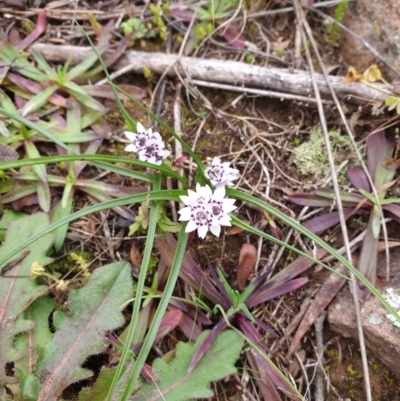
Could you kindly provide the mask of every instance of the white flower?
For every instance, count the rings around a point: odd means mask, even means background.
[[[127,131],[123,132],[131,142],[127,147],[126,145],[125,151],[133,152],[138,154],[139,160],[148,162],[153,164],[160,165],[162,164],[162,160],[166,158],[170,155],[169,151],[165,149],[165,144],[161,136],[158,132],[153,132],[150,127],[147,131],[142,124],[138,122],[137,125],[137,134]]]
[[[211,181],[212,185],[216,188],[228,186],[233,186],[232,180],[233,181],[239,178],[239,171],[236,169],[230,168],[230,163],[228,162],[221,163],[221,160],[217,157],[215,157],[212,162],[210,166],[205,170],[205,174],[207,178]]]
[[[200,238],[205,238],[208,228],[214,235],[219,236],[221,231],[221,225],[230,226],[231,217],[227,214],[237,208],[234,205],[235,199],[225,198],[225,188],[219,188],[213,193],[210,187],[196,184],[196,192],[188,189],[188,196],[180,196],[183,203],[187,206],[179,211],[180,215],[179,221],[188,221],[185,232],[191,232],[197,229]]]

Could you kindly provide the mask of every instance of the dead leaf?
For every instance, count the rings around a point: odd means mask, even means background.
[[[363,74],[363,76],[364,80],[365,80],[372,83],[377,81],[381,81],[382,79],[381,71],[379,69],[377,65],[371,65]]]
[[[239,289],[242,291],[244,290],[247,280],[254,268],[256,262],[257,256],[257,249],[253,244],[247,243],[242,245],[239,256],[239,261],[237,269],[237,277]]]
[[[131,244],[130,255],[130,260],[133,266],[141,266],[142,260],[141,254],[135,245],[133,241]]]
[[[347,74],[343,79],[342,83],[355,82],[361,82],[363,78],[363,76],[358,73],[354,67],[350,66]]]
[[[299,348],[301,340],[311,326],[319,316],[327,307],[336,295],[344,285],[347,280],[343,277],[337,274],[332,272],[321,287],[310,305],[303,318],[291,343],[288,351],[287,358],[291,359],[292,354]],[[348,270],[338,263],[334,268],[336,272],[345,275]]]

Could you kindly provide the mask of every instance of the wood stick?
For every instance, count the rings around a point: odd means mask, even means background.
[[[202,80],[216,83],[229,84],[246,91],[244,87],[280,92],[279,97],[286,93],[299,96],[313,100],[313,91],[309,74],[305,71],[299,70],[294,70],[272,67],[262,67],[234,61],[188,57],[152,52],[128,51],[111,68],[112,70],[125,69],[142,74],[145,67],[158,74],[165,73],[170,76],[180,75],[189,80],[193,79]],[[383,102],[388,95],[362,83],[342,83],[343,77],[329,76],[330,82],[341,101],[357,104],[364,104],[370,102]],[[63,63],[72,56],[75,62],[82,61],[92,53],[91,47],[64,46],[36,43],[31,48],[39,53],[48,61]],[[331,99],[329,89],[322,74],[315,74],[315,78],[322,96],[326,99]],[[387,87],[382,84],[375,84],[375,86],[387,92]]]

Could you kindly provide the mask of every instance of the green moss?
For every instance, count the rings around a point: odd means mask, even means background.
[[[326,177],[329,172],[329,163],[324,138],[322,132],[321,127],[311,127],[309,140],[303,143],[294,149],[294,161],[300,173],[304,175],[313,175],[313,183],[315,179],[320,180]],[[332,130],[329,133],[331,147],[332,147],[334,157],[335,165],[340,164],[346,154],[350,152],[350,141],[348,137],[341,135],[338,131]],[[347,182],[344,172],[343,176],[339,176],[339,182],[343,183]]]
[[[339,37],[341,29],[336,23],[329,23],[325,25],[325,27],[329,32],[327,39],[328,43],[335,47],[339,47]],[[334,20],[339,23],[342,23],[347,6],[348,3],[347,0],[341,0],[337,5],[335,9],[334,16]]]

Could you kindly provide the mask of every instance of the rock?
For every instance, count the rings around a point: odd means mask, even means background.
[[[400,378],[400,328],[394,326],[392,322],[385,316],[389,314],[381,305],[377,299],[372,296],[361,305],[362,324],[367,348],[371,351],[374,357],[378,359],[387,366],[390,371]],[[358,336],[356,322],[356,317],[354,309],[353,298],[347,285],[337,296],[328,309],[328,321],[332,330],[346,337],[352,338],[357,344]],[[400,287],[392,291],[400,297]],[[386,295],[386,288],[381,292]]]
[[[361,74],[372,64],[377,64],[382,70],[388,80],[399,78],[400,74],[400,8],[398,0],[359,0],[357,1],[349,1],[343,22],[343,24],[366,42],[370,44],[397,72],[397,77],[390,69],[385,67],[361,42],[348,33],[343,32],[342,41],[340,44],[341,54],[345,62],[355,67]]]

